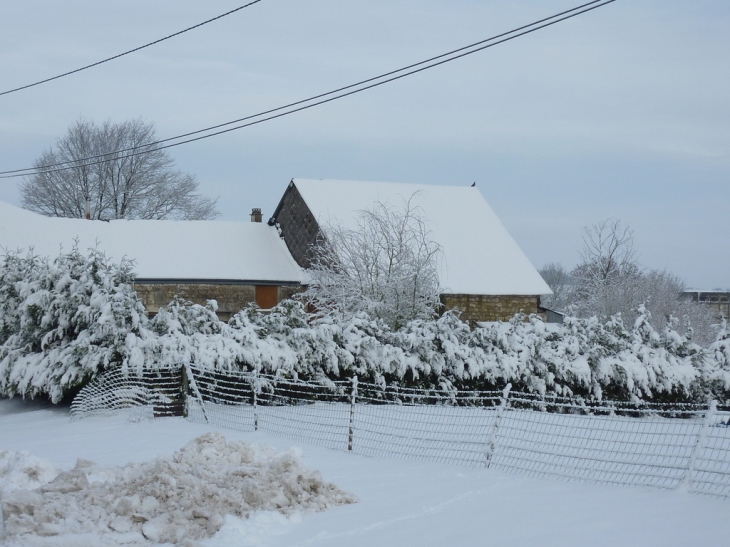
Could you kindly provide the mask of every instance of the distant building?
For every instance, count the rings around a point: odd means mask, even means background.
[[[684,295],[696,302],[702,303],[712,308],[716,313],[718,319],[723,318],[730,319],[730,290],[697,290],[693,289],[684,291]]]
[[[445,308],[461,310],[461,318],[470,323],[507,320],[519,312],[540,314],[545,319],[545,312],[540,306],[539,295],[552,293],[550,289],[497,217],[478,189],[473,187],[442,186],[414,184],[330,180],[292,179],[268,224],[278,227],[294,260],[304,269],[310,265],[310,249],[316,241],[321,226],[329,223],[355,229],[359,211],[370,209],[378,202],[400,208],[410,197],[427,221],[433,240],[442,247],[443,259],[439,272],[443,293],[440,298]]]

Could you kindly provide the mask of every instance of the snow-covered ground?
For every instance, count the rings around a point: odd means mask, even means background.
[[[49,460],[58,468],[71,471],[79,457],[106,466],[149,461],[158,456],[169,457],[193,439],[211,431],[220,431],[228,440],[272,446],[281,451],[300,446],[305,467],[321,471],[324,480],[358,496],[359,503],[336,506],[322,512],[285,515],[275,512],[255,512],[247,519],[228,517],[216,535],[201,542],[207,546],[358,546],[444,545],[557,546],[645,546],[726,545],[730,536],[729,502],[698,495],[633,487],[615,487],[529,478],[478,468],[463,468],[439,464],[358,456],[274,437],[263,433],[244,433],[197,424],[176,418],[129,422],[125,416],[97,417],[71,422],[66,409],[34,402],[0,399],[0,450],[24,451]],[[44,539],[51,545],[64,545],[61,535]],[[103,545],[108,538],[99,537],[90,544]]]

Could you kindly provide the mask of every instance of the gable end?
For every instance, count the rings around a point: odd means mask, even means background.
[[[289,185],[269,222],[270,225],[277,224],[289,251],[298,265],[303,268],[309,268],[311,256],[310,251],[317,239],[320,229],[318,223],[296,187],[292,181]]]

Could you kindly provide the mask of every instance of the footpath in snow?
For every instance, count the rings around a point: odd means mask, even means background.
[[[130,514],[106,529],[81,526],[85,495],[73,499],[76,520],[58,520],[41,535],[25,536],[22,543],[10,535],[4,545],[104,546],[109,545],[184,545],[198,538],[203,546],[359,546],[442,545],[577,546],[656,546],[725,545],[730,534],[729,501],[678,492],[533,479],[488,470],[402,460],[356,456],[258,433],[246,433],[214,428],[176,418],[131,422],[123,415],[70,421],[67,409],[27,401],[0,399],[0,455],[0,478],[10,492],[37,487],[62,471],[54,492],[34,491],[39,497],[51,493],[57,501],[64,497],[58,490],[73,489],[81,474],[99,490],[85,489],[102,502],[96,514],[92,511],[84,522],[114,521],[118,504],[125,498]],[[202,531],[213,514],[193,514],[193,505],[206,507],[207,483],[214,489],[233,479],[238,466],[248,469],[248,478],[256,476],[257,493],[267,492],[267,481],[284,467],[303,480],[301,503],[276,501],[277,491],[268,498],[269,505],[252,503],[250,481],[248,502],[243,482],[233,489],[242,497],[225,498],[213,513],[223,515],[212,538]],[[164,508],[149,499],[102,488],[103,483],[129,487],[136,479],[153,488],[182,475],[187,482]],[[12,481],[4,470],[17,469],[20,461],[31,463],[37,474],[14,474]],[[201,463],[207,458],[217,461],[218,471],[212,472]],[[158,531],[157,544],[138,530],[148,522],[148,537]],[[228,502],[244,507],[237,512]]]

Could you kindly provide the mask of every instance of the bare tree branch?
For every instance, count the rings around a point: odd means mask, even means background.
[[[191,220],[210,219],[218,216],[216,201],[197,194],[198,184],[194,176],[175,169],[173,159],[163,150],[157,150],[150,146],[148,153],[132,156],[121,154],[110,154],[107,161],[94,165],[85,165],[80,161],[75,169],[53,172],[40,169],[21,183],[22,205],[26,208],[48,216],[84,218],[87,198],[91,201],[91,218],[100,220],[123,219],[168,219]],[[115,124],[108,120],[99,126],[81,118],[70,128],[65,136],[57,140],[56,148],[44,152],[35,162],[36,167],[61,162],[76,162],[81,158],[110,153],[116,150],[137,147],[143,152],[145,143],[156,141],[154,125],[138,119]]]
[[[349,230],[337,225],[325,226],[319,242],[312,250],[311,284],[306,294],[310,304],[323,313],[334,313],[349,316],[361,312],[382,320],[396,329],[413,319],[433,316],[439,304],[438,260],[441,254],[441,247],[431,240],[428,228],[418,209],[412,205],[412,197],[399,210],[377,202],[373,209],[360,212],[357,229]]]

